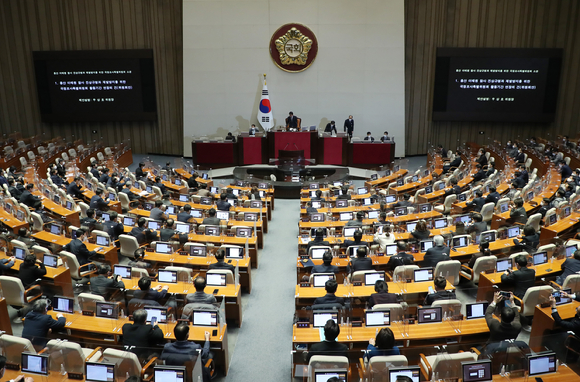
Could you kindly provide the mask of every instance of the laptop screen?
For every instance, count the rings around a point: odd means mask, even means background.
[[[202,216],[202,211],[200,210],[190,210],[190,215],[195,218],[201,218]]]
[[[414,222],[410,222],[406,224],[406,228],[407,232],[413,232],[418,222],[416,221]]]
[[[219,236],[219,227],[215,226],[206,226],[205,229],[205,234],[208,235],[215,236]]]
[[[520,227],[516,226],[517,227],[511,227],[507,229],[508,237],[509,238],[513,238],[519,235],[520,233]]]
[[[386,310],[386,311],[380,311],[367,310],[365,313],[365,324],[367,327],[372,326],[383,326],[390,325],[390,311]]]
[[[414,281],[417,282],[422,282],[429,281],[433,280],[433,268],[422,268],[420,269],[415,269],[414,272]]]
[[[338,323],[338,312],[334,311],[330,312],[326,311],[314,311],[313,314],[313,326],[316,327],[324,327],[327,321],[332,319],[333,320]]]
[[[483,232],[480,237],[480,241],[494,242],[496,239],[496,231],[489,231],[487,232]]]
[[[210,188],[210,192],[214,194],[218,194],[220,189],[218,188],[220,187],[213,186],[211,187]]]
[[[357,189],[357,194],[360,195],[366,194],[368,192],[366,187],[361,187]]]
[[[337,378],[338,382],[347,382],[347,377],[348,373],[346,369],[318,369],[314,371],[314,382],[326,382],[333,378]]]
[[[267,189],[269,188],[267,183],[259,183],[258,186],[259,189]]]
[[[119,315],[119,302],[108,302],[96,301],[96,317],[115,319],[117,319]]]
[[[432,240],[429,240],[425,241],[421,241],[420,244],[420,250],[421,252],[425,252],[429,249],[433,247],[434,244]]]
[[[418,324],[427,323],[434,323],[442,321],[442,309],[439,305],[438,307],[418,308],[417,310]]]
[[[187,202],[188,200],[188,195],[180,195],[179,197],[179,201],[182,202]]]
[[[165,254],[171,254],[173,251],[172,247],[169,243],[163,242],[157,242],[155,248],[155,252]]]
[[[385,201],[387,204],[396,202],[396,196],[394,195],[388,195],[385,197]]]
[[[340,221],[348,221],[352,219],[352,213],[348,212],[343,212],[341,213],[340,214]]]
[[[89,382],[115,382],[115,364],[92,362],[87,361],[85,365],[85,381]]]
[[[491,360],[481,360],[483,361],[469,362],[462,362],[462,368],[463,382],[492,382],[492,365]]]
[[[371,174],[370,179],[373,180],[377,180],[378,178],[378,174]]]
[[[419,207],[419,211],[423,213],[424,212],[430,212],[432,209],[432,205],[428,203],[424,203],[426,204],[420,204]]]
[[[190,231],[190,225],[185,223],[176,223],[175,230],[182,234],[188,234]]]
[[[535,265],[539,265],[544,264],[548,262],[548,259],[547,252],[539,252],[533,255],[533,264]]]
[[[216,286],[226,286],[226,275],[224,274],[217,274],[207,273],[206,275],[206,279],[207,285]]]
[[[16,258],[20,260],[24,260],[25,254],[25,250],[22,248],[18,247],[14,247],[14,250],[13,248],[15,258]]]
[[[471,216],[467,215],[462,215],[454,218],[454,223],[457,224],[458,222],[462,222],[466,225],[471,223],[472,221]]]
[[[192,325],[197,326],[217,326],[218,322],[217,315],[218,317],[217,311],[197,310],[193,310],[192,317]]]
[[[236,230],[236,236],[239,237],[251,237],[252,235],[252,228],[250,227],[237,227]]]
[[[262,206],[262,202],[257,200],[253,200],[251,201],[250,202],[250,208],[260,208]],[[265,197],[263,191],[260,191],[260,197]]]
[[[159,323],[166,323],[167,317],[167,312],[168,308],[166,307],[145,306],[144,309],[146,310],[147,314],[147,322],[151,322],[151,318],[156,318],[156,322]]]
[[[389,244],[385,245],[385,251],[386,255],[391,256],[396,254],[397,250],[397,244]]]
[[[420,366],[407,366],[409,367],[393,368],[389,368],[389,377],[388,382],[395,382],[404,381],[408,382],[409,380],[412,382],[420,382]],[[402,377],[408,377],[406,378],[400,378]]]
[[[345,227],[343,230],[343,236],[348,237],[353,237],[355,232],[360,229],[357,227]]]
[[[102,213],[102,216],[101,214],[103,221],[110,221],[110,215],[107,213]]]
[[[135,219],[131,217],[124,217],[123,220],[123,225],[130,226],[134,226],[135,224]]]
[[[379,211],[373,210],[375,211],[369,211],[368,214],[368,219],[372,219],[372,220],[380,218],[379,217]]]
[[[433,192],[433,186],[426,186],[425,189],[425,194],[429,194]]]
[[[130,266],[114,265],[114,274],[121,276],[124,279],[130,279],[131,277],[131,273],[132,269]]]
[[[501,213],[504,213],[508,211],[509,207],[508,203],[502,203],[501,205],[500,203],[499,209]]]
[[[468,244],[468,238],[465,236],[459,236],[461,237],[456,237],[452,239],[453,247],[457,248],[466,247]]]
[[[484,318],[485,316],[485,311],[486,311],[489,304],[488,302],[478,302],[474,303],[470,303],[466,304],[466,317],[467,319],[471,319]]]
[[[322,213],[314,213],[310,214],[310,220],[313,222],[320,222],[324,221],[324,214]]]
[[[375,286],[376,281],[381,280],[385,281],[385,273],[383,272],[373,272],[371,273],[365,273],[365,285],[367,286],[371,285]]]
[[[177,283],[177,271],[165,270],[159,270],[158,273],[158,282],[163,283]]]
[[[167,206],[166,210],[166,214],[172,215],[176,214],[176,207],[174,206]]]
[[[348,206],[348,201],[346,200],[336,200],[336,208],[344,208]]]
[[[57,312],[68,313],[73,313],[74,311],[74,298],[70,298],[62,296],[54,296],[52,300],[52,309]]]
[[[319,189],[319,183],[310,183],[309,188],[313,190]]]
[[[229,215],[230,215],[228,211],[217,211],[216,213],[216,217],[221,220],[229,220]]]
[[[56,224],[51,224],[50,227],[50,233],[57,235],[61,235],[62,229],[62,227],[60,225]]]
[[[159,230],[160,226],[160,223],[156,221],[151,220],[149,221],[148,222],[148,228],[152,230]]]
[[[245,213],[244,214],[244,221],[257,221],[258,219],[258,214],[256,213],[247,212]]]
[[[243,258],[243,253],[244,255],[243,248],[239,247],[226,247],[226,258],[235,259],[239,259]]]
[[[444,219],[438,219],[434,220],[434,227],[435,229],[439,229],[447,227],[447,224],[448,222],[446,218],[442,218]]]
[[[21,220],[20,221],[24,220],[24,215],[23,211],[19,210],[17,210],[16,215],[17,220]]]
[[[44,265],[49,267],[56,268],[58,263],[58,256],[46,254],[44,254],[43,259],[43,261]]]
[[[200,200],[200,204],[205,205],[211,205],[212,203],[212,199],[208,197],[201,197]],[[228,202],[230,202],[229,199]]]
[[[335,278],[334,274],[315,274],[312,276],[313,282],[313,286],[316,287],[324,287],[326,282],[327,281]]]
[[[565,250],[566,254],[566,257],[569,258],[573,257],[574,253],[578,248],[577,245],[569,245],[571,246],[566,246]]]
[[[206,247],[204,246],[191,245],[189,248],[189,251],[191,255],[196,256],[200,256],[205,257],[206,255]]]
[[[396,216],[402,216],[407,215],[408,211],[407,207],[396,207],[394,211]]]
[[[109,246],[109,238],[104,236],[98,235],[96,237],[96,244],[102,246]]]
[[[557,371],[556,360],[556,355],[552,352],[536,355],[528,355],[528,375],[531,376],[553,373]]]
[[[324,254],[328,249],[329,248],[312,248],[310,251],[311,258],[314,259],[322,259]]]
[[[500,273],[512,268],[512,260],[508,258],[509,259],[505,259],[497,260],[496,265],[496,270],[499,274]]]
[[[45,375],[48,375],[48,360],[49,354],[37,354],[21,353],[21,368],[22,372],[29,373],[33,373]]]

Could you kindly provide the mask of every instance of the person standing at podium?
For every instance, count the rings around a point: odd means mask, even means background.
[[[332,133],[333,130],[335,134],[337,134],[337,130],[335,125],[335,121],[332,121],[326,125],[324,132],[327,133]]]
[[[256,124],[252,124],[249,130],[249,135],[251,136],[255,136],[255,135],[258,131],[255,125]]]
[[[344,125],[344,131],[348,133],[349,137],[352,138],[354,127],[354,120],[352,115],[349,115],[349,118],[345,120]]]
[[[294,115],[292,111],[291,112],[290,110],[289,115],[286,119],[286,127],[289,128],[297,129],[298,127],[298,118],[295,116]]]

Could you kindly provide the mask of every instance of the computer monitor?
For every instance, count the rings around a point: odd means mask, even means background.
[[[69,210],[72,210],[73,208],[73,204],[72,202],[67,200],[66,202],[66,206],[65,208]]]
[[[373,219],[378,219],[380,215],[379,211],[375,210],[371,211],[369,211],[367,215],[368,219],[375,220]]]
[[[52,299],[51,306],[52,304],[52,308],[55,312],[59,312],[72,314],[74,311],[74,298],[54,295]]]
[[[331,279],[335,279],[335,275],[331,273],[320,273],[318,274],[313,274],[312,277],[312,283],[313,287],[325,287],[326,280],[327,281]]]
[[[95,239],[96,245],[107,247],[110,245],[110,241],[109,237],[104,236],[100,235],[96,235],[96,241]]]
[[[414,272],[414,280],[415,282],[419,282],[432,281],[434,274],[433,276],[434,269],[430,267],[429,268],[425,268],[415,269]]]
[[[467,198],[467,194],[465,193],[461,193],[457,195],[457,200],[461,202],[467,201],[466,200]]]
[[[516,227],[511,227],[507,229],[507,232],[508,238],[512,238],[517,237],[520,233],[520,227],[518,226],[514,226]]]
[[[314,382],[326,382],[332,378],[337,378],[339,382],[347,382],[348,373],[347,369],[316,369],[314,372]]]
[[[167,242],[156,242],[155,251],[157,253],[165,254],[169,254],[173,253],[173,249],[171,244]]]
[[[420,252],[426,252],[426,251],[434,246],[434,244],[433,240],[425,240],[420,242]]]
[[[338,323],[338,312],[336,311],[325,311],[319,310],[321,311],[313,311],[313,327],[324,327],[327,321],[331,319]]]
[[[325,218],[323,213],[314,213],[310,214],[310,220],[313,222],[322,222],[326,219]]]
[[[244,256],[244,249],[241,247],[226,247],[226,258],[231,259],[242,259]]]
[[[258,213],[250,212],[245,212],[244,215],[244,221],[258,221]]]
[[[60,198],[59,196],[55,194],[53,197],[53,199],[54,203],[59,204],[60,204],[61,200],[60,202]]]
[[[466,225],[471,223],[472,221],[471,216],[469,215],[461,215],[454,218],[454,223],[457,224],[458,222],[462,222]]]
[[[389,244],[385,245],[385,253],[387,256],[391,256],[396,254],[397,252],[397,244]]]
[[[62,233],[62,226],[58,224],[51,223],[50,226],[50,233],[56,235],[61,235]]]
[[[21,368],[22,372],[27,373],[32,373],[44,375],[49,375],[48,363],[49,355],[47,354],[39,354],[21,353]]]
[[[109,213],[102,213],[101,218],[102,216],[103,221],[110,221],[110,217]]]
[[[366,286],[375,285],[376,281],[381,280],[385,281],[385,275],[384,271],[382,272],[377,272],[365,273],[364,276],[364,282]]]
[[[496,231],[485,231],[487,232],[482,232],[480,236],[480,243],[481,241],[494,242],[496,239]]]
[[[385,170],[384,178],[385,177],[387,177],[391,175],[391,170],[387,170],[389,169]]]
[[[362,205],[367,206],[372,205],[373,203],[371,198],[364,198],[362,201]]]
[[[348,221],[352,219],[352,213],[350,212],[341,212],[340,215],[340,221]]]
[[[408,382],[408,377],[412,382],[420,382],[420,366],[408,366],[406,367],[393,367],[389,368],[389,373],[388,382],[400,382],[404,380]],[[399,378],[401,377],[407,377],[407,378]]]
[[[146,192],[149,193],[153,193],[152,186],[146,186]]]
[[[91,362],[87,361],[85,364],[85,381],[90,382],[115,382],[115,363],[109,363]]]
[[[566,256],[566,258],[572,258],[576,250],[578,250],[578,249],[577,245],[568,245],[570,246],[566,246],[565,250]]]
[[[189,247],[189,251],[192,256],[196,256],[205,257],[206,255],[206,246],[202,246],[192,245]]]
[[[181,179],[177,178],[174,179],[174,184],[178,186],[181,186],[182,184],[182,183]]]
[[[365,310],[365,324],[367,327],[378,326],[385,326],[390,325],[390,310]]]
[[[319,183],[310,183],[309,188],[312,190],[316,190],[320,188],[319,185]]]
[[[124,217],[123,220],[123,225],[126,226],[134,226],[135,224],[135,218],[131,217]]]
[[[179,201],[182,202],[188,202],[189,200],[189,199],[188,195],[180,195],[179,197]]]
[[[96,304],[96,311],[95,313],[96,317],[106,318],[113,319],[117,319],[119,316],[119,302],[115,302],[97,301]]]
[[[425,189],[425,194],[429,194],[433,192],[433,186],[429,185],[430,186],[426,186]]]
[[[161,268],[158,272],[158,282],[163,283],[177,283],[177,271],[167,270],[161,270]]]
[[[205,310],[193,310],[192,315],[192,325],[197,326],[212,326],[214,327],[218,325],[218,315],[217,311]]]
[[[58,266],[58,256],[49,254],[44,254],[43,257],[43,264],[46,266],[53,268],[57,268]]]
[[[397,186],[400,187],[404,185],[404,179],[401,178],[397,180]]]
[[[343,229],[343,236],[348,237],[353,237],[355,232],[360,229],[358,228],[360,227],[346,227],[344,228]]]
[[[435,307],[417,308],[418,324],[442,322],[442,309],[443,308],[440,306]]]
[[[487,301],[485,302],[467,303],[466,306],[466,319],[474,319],[483,318],[485,317],[485,313],[489,304]]]
[[[191,226],[189,224],[185,223],[176,223],[175,228],[175,230],[181,234],[189,234],[191,230]]]
[[[492,360],[477,360],[479,361],[461,362],[463,382],[491,382],[493,378],[492,367]]]
[[[395,216],[404,216],[408,214],[408,210],[407,207],[398,207],[394,209]]]
[[[202,211],[200,210],[194,209],[196,210],[192,209],[191,211],[190,209],[190,215],[194,218],[201,218],[202,216]]]
[[[147,314],[147,322],[151,322],[151,318],[156,318],[156,322],[159,323],[166,323],[167,321],[167,315],[168,307],[154,306],[145,306],[144,309],[146,310]]]
[[[335,207],[338,208],[346,208],[348,205],[348,201],[343,199],[338,199],[340,200],[336,200]]]
[[[498,259],[496,262],[496,271],[497,273],[501,273],[507,270],[512,268],[512,259],[508,258],[504,259]]]
[[[563,211],[563,217],[568,217],[571,213],[571,206],[566,206]]]
[[[448,220],[445,218],[441,218],[443,219],[436,219],[432,222],[435,224],[433,224],[435,229],[439,229],[447,227],[448,223]]]
[[[132,267],[130,266],[117,265],[119,264],[115,265],[114,266],[114,274],[121,276],[121,278],[126,279],[130,279],[132,276]]]
[[[533,355],[528,355],[528,376],[533,376],[554,373],[557,371],[557,361],[556,356],[554,352],[547,352]]]
[[[262,206],[262,202],[258,200],[253,200],[251,201],[250,202],[250,208],[260,208]],[[264,193],[263,191],[259,191],[260,193],[260,197],[265,197]]]
[[[396,164],[398,165],[394,165],[392,169],[393,172],[398,172],[400,168],[400,165]]]
[[[200,200],[200,204],[203,205],[211,205],[212,203],[212,199],[209,197],[201,197]]]
[[[328,249],[326,248],[311,248],[310,251],[310,255],[312,259],[322,259],[324,254]]]
[[[26,254],[25,250],[22,248],[18,247],[14,247],[13,250],[14,255],[16,259],[23,260]]]
[[[268,189],[269,187],[267,183],[259,183],[258,186],[259,189]]]
[[[172,206],[167,206],[165,213],[169,215],[175,215],[176,213],[176,206],[170,205]]]
[[[251,237],[252,235],[252,228],[250,227],[236,227],[236,237]]]
[[[357,194],[359,195],[363,195],[367,193],[368,193],[368,191],[366,187],[360,187],[358,188],[357,189]]]
[[[371,174],[370,179],[371,180],[377,180],[378,178],[378,174]]]
[[[538,252],[533,255],[533,265],[539,265],[544,264],[548,262],[548,257],[547,252]]]
[[[205,229],[205,235],[212,236],[219,236],[220,230],[219,226],[206,226]]]
[[[148,223],[148,228],[152,230],[159,230],[161,227],[161,223],[153,220],[149,220]]]
[[[108,196],[109,200],[112,201],[116,201],[116,194],[112,192],[110,192]]]
[[[465,236],[458,236],[460,237],[455,237],[452,239],[452,243],[454,248],[460,248],[468,246],[469,242],[467,237]]]
[[[407,232],[413,232],[418,222],[416,221],[413,222],[409,222],[406,224],[406,228]]]
[[[227,199],[227,201],[230,205],[235,207],[238,203],[238,201],[237,200],[232,198],[233,199]]]
[[[225,274],[221,274],[207,273],[206,276],[206,281],[207,285],[214,286],[226,286],[226,276]]]
[[[221,220],[224,220],[228,221],[230,215],[228,211],[216,211],[216,217]]]
[[[550,215],[548,219],[548,224],[546,225],[552,225],[556,223],[557,221],[557,214],[553,214],[551,215]]]
[[[395,195],[387,195],[385,198],[385,202],[386,204],[395,203],[396,201],[397,200]]]
[[[509,210],[509,206],[508,203],[503,203],[499,205],[499,211],[502,213],[504,213],[508,211]]]
[[[211,186],[213,187],[210,187],[210,192],[214,194],[219,194],[220,192],[220,191],[219,187],[215,186]]]
[[[425,204],[421,204],[417,207],[419,207],[419,211],[422,213],[429,212],[432,210],[432,205],[429,203],[423,203]]]
[[[208,173],[202,173],[202,179],[204,180],[208,180],[209,178],[209,177]]]
[[[24,219],[24,212],[21,210],[17,210],[16,215],[17,220],[23,221]]]

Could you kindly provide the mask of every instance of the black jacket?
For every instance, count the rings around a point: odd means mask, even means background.
[[[425,297],[424,304],[425,306],[429,306],[433,304],[433,302],[438,300],[445,299],[456,299],[455,291],[451,290],[441,290],[443,291],[438,291],[434,293],[427,294],[426,299]]]
[[[230,205],[227,201],[223,201],[221,200],[216,203],[216,205],[217,209],[221,211],[229,211],[231,207],[231,203]]]
[[[162,342],[164,339],[163,331],[156,325],[154,327],[149,324],[144,325],[127,323],[123,325],[122,329],[123,337],[123,346],[135,346],[130,351],[134,353],[139,357],[142,358],[154,352],[151,348]]]
[[[229,264],[223,261],[219,261],[219,260],[215,263],[210,264],[208,268],[211,270],[214,269],[224,269],[229,270],[233,273],[235,271],[235,267],[231,264]]]
[[[514,310],[515,314],[514,320],[510,323],[504,323],[493,318],[493,313],[495,309],[495,306],[490,304],[487,309],[485,313],[485,317],[488,327],[490,331],[490,337],[488,343],[494,342],[498,342],[504,340],[511,339],[515,339],[518,335],[521,329],[520,316],[519,311],[516,307],[512,308]]]
[[[40,263],[38,267],[36,264],[28,265],[23,262],[20,266],[19,272],[19,276],[25,289],[29,287],[30,285],[35,284],[35,281],[45,275],[47,272],[44,264]]]
[[[485,203],[489,203],[492,202],[495,204],[496,204],[500,197],[500,194],[496,191],[497,192],[493,192],[489,193],[485,199]]]
[[[472,178],[474,182],[482,180],[486,178],[486,174],[483,170],[479,170],[478,172],[474,174]]]
[[[348,349],[347,345],[333,341],[325,341],[327,340],[317,343],[311,345],[309,350],[306,362],[308,363],[311,357],[317,355],[343,356],[348,357]]]
[[[331,265],[320,264],[312,267],[311,272],[312,274],[317,273],[337,273],[339,272],[339,268],[337,266]]]
[[[552,316],[556,324],[567,331],[572,331],[576,333],[580,332],[580,318],[576,315],[568,321],[563,321],[560,316],[557,310],[556,309],[552,309]]]
[[[574,258],[567,258],[561,266],[561,268],[563,272],[560,277],[563,283],[567,276],[580,272],[580,261]]]
[[[164,241],[165,242],[170,241],[170,239],[178,232],[173,229],[170,229],[164,228],[160,230],[159,238],[160,236],[160,241]]]
[[[49,328],[54,330],[64,328],[66,323],[66,318],[62,317],[57,320],[55,320],[49,315],[32,311],[26,314],[23,326],[22,337],[30,340],[34,345],[45,346],[48,341],[47,337]]]
[[[34,195],[29,191],[25,190],[20,197],[19,201],[23,204],[27,205],[28,207],[36,209],[41,207],[42,203],[39,197]]]
[[[79,265],[81,266],[90,262],[89,258],[96,255],[96,251],[89,251],[86,246],[80,239],[74,239],[66,245],[64,247],[65,250],[74,254],[77,258]]]
[[[354,272],[359,271],[374,270],[373,265],[372,259],[369,257],[356,257],[348,264],[347,268],[347,272]]]
[[[482,197],[476,197],[471,201],[466,203],[466,205],[470,207],[473,206],[473,210],[477,212],[480,212],[483,206],[486,202],[484,198]]]
[[[188,212],[182,211],[177,214],[177,221],[182,222],[188,222],[192,217]]]
[[[109,208],[109,203],[104,201],[100,196],[96,195],[95,195],[91,198],[89,207],[96,210],[108,210]]]
[[[425,254],[422,266],[425,267],[431,267],[435,268],[437,264],[441,261],[445,261],[450,260],[449,251],[450,251],[449,247],[445,246],[435,246],[427,250]]]
[[[104,225],[105,231],[108,233],[112,240],[117,240],[118,236],[124,233],[124,225],[121,223],[112,221],[108,221],[104,223]]]
[[[414,263],[414,259],[413,255],[404,252],[400,252],[390,257],[389,261],[387,264],[387,269],[390,271],[394,271],[397,266],[406,265],[411,265]]]
[[[505,284],[514,286],[514,295],[521,299],[523,298],[527,289],[534,286],[535,282],[535,270],[524,267],[520,269],[507,274],[502,274],[501,278],[501,282]]]
[[[327,293],[326,295],[315,299],[313,305],[325,304],[329,304],[336,303],[344,305],[344,298],[340,297],[338,297],[334,294]]]
[[[123,280],[118,282],[113,278],[109,278],[102,274],[95,277],[92,277],[90,281],[90,287],[91,293],[107,298],[111,295],[113,291],[117,289],[124,288],[125,286]]]
[[[373,307],[375,305],[382,304],[395,303],[399,303],[398,299],[396,294],[383,291],[380,292],[371,294],[370,298],[369,299],[369,307]]]

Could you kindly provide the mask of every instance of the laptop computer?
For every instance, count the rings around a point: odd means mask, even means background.
[[[474,303],[467,303],[466,306],[466,319],[472,319],[483,318],[485,317],[485,313],[489,304],[488,302],[478,302]]]
[[[231,259],[242,259],[244,256],[244,251],[242,247],[226,247],[226,258]]]
[[[167,270],[159,270],[158,273],[158,282],[163,283],[177,283],[177,271]]]
[[[90,382],[115,382],[115,364],[111,363],[91,362],[87,361],[85,364],[85,381]]]
[[[56,296],[53,296],[51,304],[52,308],[55,312],[67,313],[71,314],[74,313],[74,298],[67,297],[63,296],[59,296],[55,295]]]
[[[386,326],[390,325],[390,310],[365,310],[365,324],[367,327],[378,326]]]
[[[366,286],[375,285],[376,281],[381,280],[385,281],[385,273],[383,272],[373,272],[371,273],[365,273],[364,276],[364,283]]]
[[[110,302],[96,301],[96,311],[95,313],[96,317],[106,318],[113,319],[117,319],[119,316],[119,302]]]
[[[135,218],[131,217],[124,217],[123,220],[123,225],[126,226],[134,226],[135,224]]]
[[[434,276],[433,274],[434,270],[434,269],[430,267],[431,268],[425,268],[415,269],[414,272],[414,280],[415,282],[419,282],[432,281]]]
[[[49,375],[48,363],[49,355],[47,354],[33,354],[25,352],[21,354],[21,368],[22,372],[27,373],[31,373],[43,375]]]
[[[167,315],[168,307],[149,306],[145,306],[144,309],[146,310],[147,314],[147,322],[150,323],[151,319],[155,318],[157,323],[166,323],[167,321]]]
[[[157,242],[155,248],[155,252],[158,253],[165,254],[169,254],[173,253],[173,250],[172,245],[166,242]]]
[[[440,306],[435,307],[417,308],[417,316],[419,324],[442,322],[442,309],[443,308]]]
[[[333,320],[338,323],[338,312],[336,311],[325,311],[321,310],[319,311],[313,311],[313,327],[324,327],[327,321],[332,319]]]
[[[114,266],[114,274],[121,276],[121,278],[126,279],[130,279],[132,276],[132,267],[128,266],[118,265],[119,264],[115,265]]]
[[[555,373],[557,370],[557,361],[556,356],[554,352],[547,352],[543,353],[537,354],[532,354],[528,355],[528,376],[532,377],[533,376]]]
[[[48,267],[55,268],[59,267],[58,266],[58,261],[59,257],[55,255],[48,254],[44,254],[43,257],[43,264]]]
[[[206,255],[206,246],[200,246],[192,245],[189,247],[189,251],[190,255],[194,256],[198,256],[205,257]]]
[[[335,275],[333,274],[322,273],[318,274],[313,274],[312,279],[312,283],[313,287],[325,287],[325,283],[329,280],[331,279],[335,279]]]
[[[95,240],[96,244],[100,246],[107,247],[110,245],[110,241],[108,237],[100,235],[97,235]]]
[[[193,310],[192,315],[192,325],[197,326],[214,326],[214,327],[218,325],[218,315],[217,311],[205,310]]]
[[[388,382],[397,382],[402,380],[414,382],[420,382],[420,366],[408,366],[406,367],[390,367],[389,369]],[[405,378],[399,378],[401,377],[407,377]]]
[[[230,215],[228,211],[216,211],[216,217],[221,220],[224,220],[228,221]]]
[[[221,274],[207,273],[206,276],[206,281],[207,285],[212,286],[226,286],[226,276],[225,274]]]

